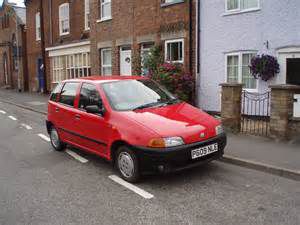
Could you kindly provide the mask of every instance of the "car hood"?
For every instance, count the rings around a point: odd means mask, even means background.
[[[215,128],[220,122],[206,113],[201,110],[190,105],[186,103],[177,103],[179,104],[170,105],[162,107],[154,108],[148,108],[141,110],[132,111],[128,112],[123,112],[125,116],[129,119],[138,123],[150,129],[156,133],[161,137],[169,137],[178,136],[182,137],[187,144],[201,141],[209,138],[215,136]]]

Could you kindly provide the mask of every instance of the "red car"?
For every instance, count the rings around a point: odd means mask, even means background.
[[[67,144],[98,155],[112,162],[116,167],[122,178],[130,182],[136,182],[139,178],[141,173],[158,171],[167,172],[195,166],[219,158],[223,155],[226,142],[226,136],[219,121],[199,109],[181,101],[155,82],[147,78],[141,77],[126,77],[120,76],[104,77],[96,76],[80,79],[66,80],[57,85],[50,97],[48,105],[48,114],[46,123],[52,146],[59,151],[63,150]]]

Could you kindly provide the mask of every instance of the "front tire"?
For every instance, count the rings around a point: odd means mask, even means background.
[[[121,177],[125,180],[131,183],[137,183],[140,177],[140,173],[139,169],[138,160],[136,156],[132,150],[129,147],[125,146],[120,146],[116,154],[116,167]]]
[[[55,127],[52,126],[50,130],[50,141],[53,148],[57,151],[62,151],[66,148],[66,144],[61,141],[59,137],[59,135]]]

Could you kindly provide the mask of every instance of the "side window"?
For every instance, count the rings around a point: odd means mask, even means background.
[[[60,103],[74,107],[74,101],[76,96],[76,92],[79,85],[79,83],[72,82],[74,83],[65,83],[65,84],[62,90],[59,101]]]
[[[52,101],[55,101],[55,103],[58,99],[58,97],[60,93],[62,87],[62,83],[57,84],[56,86],[52,92],[50,96],[50,100]]]
[[[96,105],[100,108],[102,107],[102,101],[99,93],[95,85],[84,83],[81,88],[80,95],[79,105],[79,109],[85,109],[87,106]]]
[[[79,105],[79,109],[84,109],[88,106],[93,105],[97,105],[100,109],[102,106],[102,101],[99,93],[95,85],[84,83],[81,88],[80,93]]]

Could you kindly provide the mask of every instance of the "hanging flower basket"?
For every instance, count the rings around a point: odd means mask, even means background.
[[[250,71],[253,76],[257,79],[260,77],[263,81],[267,81],[274,77],[275,77],[276,73],[277,75],[280,71],[279,64],[276,58],[272,56],[263,54],[261,55],[262,56],[258,55],[252,58],[250,66]]]

